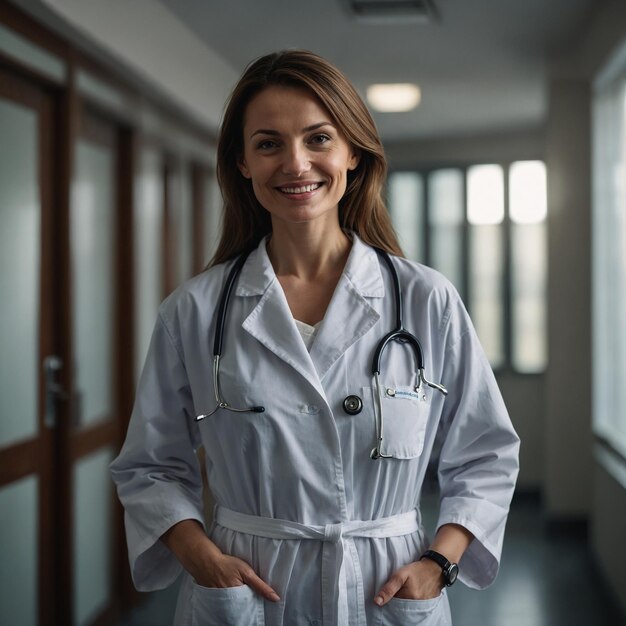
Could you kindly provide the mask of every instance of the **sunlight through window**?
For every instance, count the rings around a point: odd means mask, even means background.
[[[472,166],[468,169],[467,180],[468,191],[467,195],[468,203],[467,214],[469,223],[477,225],[498,224],[502,222],[504,217],[504,187],[502,166],[493,164]]]

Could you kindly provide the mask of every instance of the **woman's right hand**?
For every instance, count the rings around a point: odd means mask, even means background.
[[[211,588],[223,588],[247,585],[266,599],[276,602],[280,600],[278,594],[258,576],[252,567],[242,559],[224,554],[206,535],[201,525],[195,520],[190,519],[181,521],[172,527],[161,536],[161,540],[170,548],[186,570],[190,573],[198,585]]]
[[[260,578],[249,564],[238,558],[221,553],[212,558],[210,566],[203,568],[195,574],[192,573],[197,584],[205,587],[216,588],[237,587],[245,584],[268,600],[276,602],[280,600],[278,594],[266,583]]]

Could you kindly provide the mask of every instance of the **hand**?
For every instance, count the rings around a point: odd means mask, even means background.
[[[278,594],[258,576],[250,565],[241,559],[227,555],[221,552],[217,545],[208,538],[199,522],[192,519],[186,519],[174,525],[162,535],[161,539],[174,554],[199,585],[211,588],[223,588],[247,585],[268,600],[276,602],[280,600]]]
[[[241,559],[221,553],[212,559],[210,566],[205,567],[194,575],[195,582],[203,587],[216,588],[237,587],[245,584],[267,599],[276,602],[280,600],[278,594],[258,576],[250,565]]]
[[[397,570],[382,587],[373,601],[379,606],[383,606],[393,597],[417,600],[426,600],[439,596],[444,585],[444,581],[441,568],[435,563],[427,558],[412,563]]]

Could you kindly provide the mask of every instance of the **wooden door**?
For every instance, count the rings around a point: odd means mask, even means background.
[[[73,155],[73,171],[69,212],[69,252],[71,341],[71,426],[66,430],[69,465],[66,472],[66,559],[69,563],[72,623],[78,626],[92,626],[113,623],[119,597],[118,575],[121,537],[115,494],[108,467],[118,450],[120,434],[127,421],[127,403],[124,399],[124,388],[128,383],[132,366],[131,339],[125,328],[132,327],[131,301],[122,295],[130,281],[131,267],[120,262],[129,255],[121,227],[130,221],[130,215],[123,217],[123,198],[128,196],[125,188],[132,173],[122,171],[122,165],[128,153],[123,130],[84,108],[80,113]]]
[[[66,396],[60,385],[67,360],[59,331],[63,304],[59,296],[58,279],[62,272],[53,202],[54,193],[53,158],[54,99],[50,94],[16,75],[0,69],[0,291],[2,298],[0,309],[0,534],[0,604],[3,623],[27,626],[52,623],[58,608],[55,564],[60,560],[60,545],[55,532],[57,525],[56,491],[58,426],[66,405]]]

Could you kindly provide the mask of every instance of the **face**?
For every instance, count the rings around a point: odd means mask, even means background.
[[[271,215],[273,222],[301,223],[321,218],[334,220],[338,225],[338,204],[345,192],[347,184],[347,173],[358,165],[358,156],[348,143],[321,102],[308,90],[299,88],[271,86],[256,95],[248,104],[245,115],[243,133],[244,153],[239,166],[242,175],[251,181],[256,198]]]

